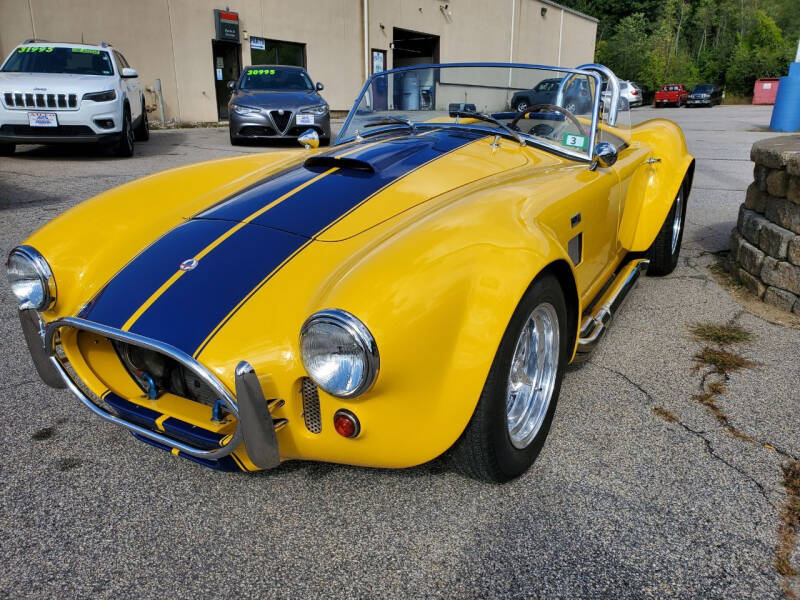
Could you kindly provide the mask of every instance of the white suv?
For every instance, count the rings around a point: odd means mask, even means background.
[[[143,95],[136,70],[132,69],[119,51],[104,43],[99,45],[52,43],[41,40],[27,40],[12,51],[0,69],[0,155],[11,155],[18,143],[43,144],[92,142],[110,145],[116,155],[126,157],[133,156],[134,140],[146,141],[150,136]]]

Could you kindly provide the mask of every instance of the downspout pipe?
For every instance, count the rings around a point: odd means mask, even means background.
[[[362,0],[363,37],[364,63],[364,81],[368,80],[370,76],[370,57],[369,34],[369,0]]]

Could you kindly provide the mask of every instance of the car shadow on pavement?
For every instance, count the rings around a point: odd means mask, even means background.
[[[20,186],[10,182],[2,176],[2,169],[0,169],[0,211],[19,208],[23,206],[28,207],[56,204],[64,202],[64,197],[45,193],[39,190],[32,190],[30,187]]]
[[[80,161],[99,160],[127,161],[131,159],[115,156],[112,145],[92,144],[18,145],[16,151],[10,158],[15,159],[36,160]],[[133,159],[162,155],[168,152],[172,147],[183,145],[186,141],[186,134],[180,131],[174,131],[168,136],[152,135],[148,141],[135,143]],[[0,165],[1,174],[5,165]]]
[[[253,476],[266,478],[283,477],[290,473],[297,473],[309,480],[318,480],[335,475],[345,475],[346,473],[359,472],[381,476],[397,477],[403,479],[442,475],[446,473],[458,473],[449,464],[446,458],[441,456],[424,464],[408,468],[390,469],[370,467],[362,467],[343,464],[296,460],[286,461],[274,469],[254,472]]]

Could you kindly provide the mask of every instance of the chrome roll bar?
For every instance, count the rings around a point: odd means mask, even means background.
[[[615,74],[607,67],[603,65],[592,63],[577,66],[577,70],[595,71],[606,77],[611,94],[609,111],[606,120],[609,126],[615,126],[617,121],[620,92],[620,88],[619,81]],[[562,90],[560,86],[558,94],[562,95]],[[562,85],[565,83],[562,80]]]
[[[575,69],[579,71],[595,71],[607,79],[611,94],[611,104],[606,119],[608,124],[613,127],[616,123],[618,114],[618,106],[620,94],[620,88],[618,79],[612,71],[603,65],[593,63],[581,65]],[[564,95],[569,81],[576,75],[573,73],[562,78],[556,97],[555,104],[563,108],[564,106]],[[600,95],[601,100],[602,102],[602,95]]]
[[[235,398],[222,383],[195,359],[172,346],[149,338],[82,319],[67,317],[52,322],[46,325],[44,343],[51,365],[61,377],[69,390],[93,412],[105,420],[121,426],[141,436],[194,457],[215,460],[231,454],[241,442],[243,437],[238,405]],[[207,450],[199,449],[159,433],[120,418],[95,403],[77,384],[67,370],[56,352],[55,335],[64,326],[85,331],[161,353],[175,360],[194,373],[215,392],[226,408],[237,420],[237,427],[231,438],[218,449]]]

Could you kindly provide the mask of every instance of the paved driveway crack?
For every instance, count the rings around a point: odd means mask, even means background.
[[[673,422],[680,426],[688,433],[701,440],[704,444],[705,451],[713,458],[736,472],[743,477],[755,485],[760,494],[768,505],[777,511],[777,506],[771,501],[764,486],[752,476],[742,469],[731,463],[720,455],[715,449],[711,441],[706,435],[705,431],[694,429],[677,418]],[[613,374],[622,379],[635,388],[648,400],[651,409],[657,406],[656,401],[652,394],[641,385],[622,372],[607,366],[595,362],[590,360],[586,362]]]

